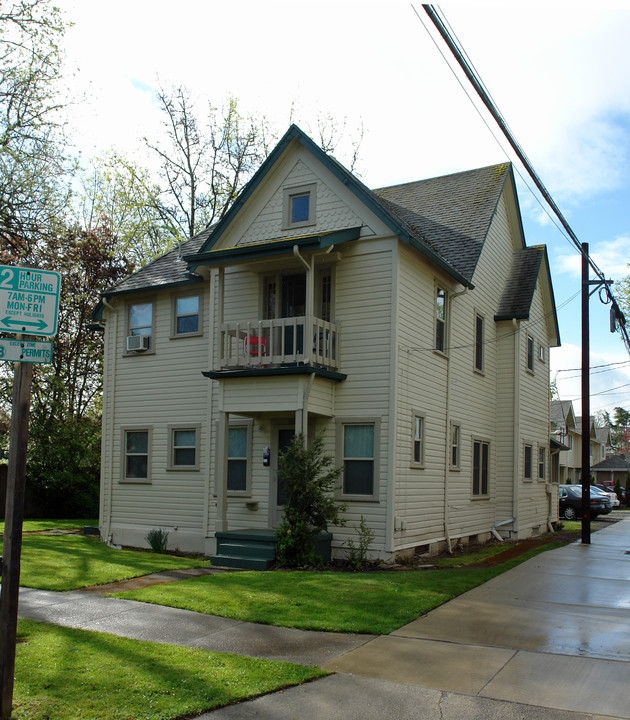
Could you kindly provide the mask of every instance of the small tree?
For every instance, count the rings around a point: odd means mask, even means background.
[[[334,468],[332,458],[324,453],[322,436],[318,436],[313,442],[310,448],[305,447],[304,434],[297,434],[285,451],[280,454],[278,469],[278,482],[283,482],[287,500],[283,507],[284,515],[282,522],[276,532],[277,543],[276,554],[279,565],[294,567],[321,562],[314,552],[314,543],[320,533],[327,531],[329,525],[344,525],[342,515],[346,507],[335,502],[332,493],[343,468]]]

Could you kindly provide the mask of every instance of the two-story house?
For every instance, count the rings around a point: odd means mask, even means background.
[[[105,328],[102,477],[100,519],[101,535],[116,543],[141,546],[149,528],[167,528],[171,547],[215,554],[218,534],[241,530],[268,532],[280,522],[284,494],[277,477],[278,454],[296,433],[324,437],[326,449],[344,469],[336,497],[347,505],[346,526],[333,529],[333,555],[343,557],[345,540],[354,536],[362,516],[374,533],[371,555],[386,558],[449,547],[472,538],[522,538],[539,532],[557,518],[557,490],[549,484],[549,348],[560,343],[546,248],[526,247],[513,175],[510,163],[372,191],[293,125],[218,224],[152,263],[105,293],[96,314]]]

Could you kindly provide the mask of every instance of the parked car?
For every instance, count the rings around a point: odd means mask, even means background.
[[[581,517],[582,509],[582,489],[581,485],[559,485],[559,516],[567,520],[575,520]],[[593,520],[596,516],[610,513],[612,509],[612,504],[610,498],[603,491],[591,485],[590,492],[590,515]]]
[[[611,487],[602,484],[596,483],[593,487],[597,488],[601,490],[607,494],[610,499],[613,508],[620,506],[620,501],[616,493]]]

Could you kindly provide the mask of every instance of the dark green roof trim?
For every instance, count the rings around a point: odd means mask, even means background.
[[[319,378],[330,380],[334,382],[341,382],[348,378],[346,374],[335,371],[329,370],[308,365],[297,365],[295,366],[263,368],[213,371],[202,371],[203,375],[213,380],[220,380],[242,378],[305,375],[314,375]]]
[[[385,207],[376,194],[364,185],[351,173],[332,157],[327,154],[302,131],[294,123],[289,129],[244,188],[234,203],[198,251],[200,255],[207,254],[218,241],[222,234],[291,142],[296,140],[309,151],[341,182],[404,242],[409,244],[465,287],[472,288],[473,284],[437,253],[415,236],[412,229],[407,227]],[[197,261],[189,256],[185,259],[193,264]]]
[[[321,249],[357,239],[360,237],[361,227],[355,227],[316,235],[306,236],[253,244],[189,255],[183,258],[193,270],[200,265],[219,265],[235,261],[248,260],[290,253],[295,245],[305,251]]]
[[[551,450],[555,450],[566,451],[571,449],[566,445],[562,443],[553,437],[550,437],[550,448]]]

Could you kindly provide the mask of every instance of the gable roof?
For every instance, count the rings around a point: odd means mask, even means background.
[[[630,459],[625,454],[622,453],[618,454],[610,455],[600,462],[591,466],[591,470],[630,470]]]
[[[553,422],[564,422],[569,428],[569,420],[571,426],[575,427],[575,416],[572,401],[552,400],[550,402],[550,420]]]
[[[470,288],[474,287],[472,277],[489,227],[511,168],[508,163],[427,180],[372,191],[335,159],[327,154],[296,126],[292,125],[243,190],[228,212],[216,226],[198,251],[185,257],[193,268],[200,264],[212,264],[215,257],[213,253],[222,235],[240,210],[292,142],[299,142],[398,236],[402,242],[407,243],[458,282]],[[262,243],[258,249],[264,251]]]
[[[510,163],[496,165],[415,182],[377,189],[373,191],[393,216],[404,222],[430,247],[471,282],[489,228],[511,168]]]

